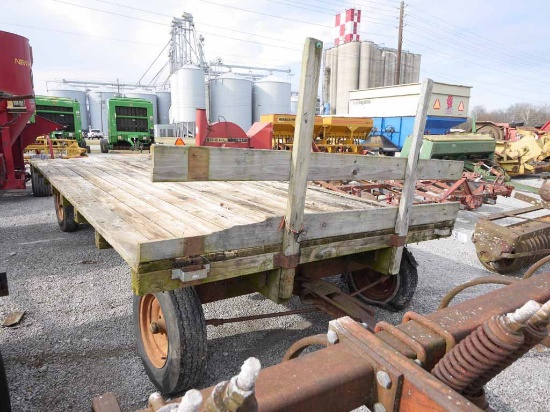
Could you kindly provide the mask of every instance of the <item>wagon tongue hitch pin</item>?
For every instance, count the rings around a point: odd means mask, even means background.
[[[252,357],[246,360],[241,368],[241,372],[236,376],[232,377],[230,381],[225,381],[218,384],[213,390],[211,395],[207,400],[204,407],[204,411],[211,412],[227,412],[240,410],[244,410],[252,412],[257,410],[258,406],[254,393],[255,383],[258,377],[261,367],[260,361]]]

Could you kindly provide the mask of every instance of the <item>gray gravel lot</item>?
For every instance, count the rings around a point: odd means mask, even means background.
[[[45,411],[49,410],[76,411],[89,410],[93,397],[108,391],[115,392],[123,410],[128,411],[145,407],[148,394],[155,390],[145,373],[138,356],[133,332],[131,308],[132,299],[129,268],[114,250],[95,250],[93,228],[84,227],[74,233],[62,233],[57,226],[52,198],[33,198],[29,188],[26,193],[0,196],[0,266],[7,267],[10,286],[10,297],[0,298],[0,321],[12,310],[23,310],[27,312],[20,325],[12,328],[0,328],[0,347],[6,363],[14,411]],[[233,375],[248,356],[257,356],[265,367],[278,363],[288,347],[299,338],[326,331],[329,318],[320,312],[306,315],[208,327],[208,371],[201,386],[212,385]],[[479,264],[472,244],[446,239],[410,246],[419,264],[420,282],[410,310],[425,313],[435,310],[442,295],[454,286],[487,273]],[[499,411],[548,411],[550,403],[550,358],[548,350],[534,350],[488,385],[488,395],[492,406]],[[205,305],[206,317],[232,317],[302,307],[296,299],[281,307],[256,294]],[[461,212],[455,228],[466,235],[472,230],[478,215],[470,212]],[[490,213],[526,205],[514,199],[499,199],[497,205],[483,207],[477,213]],[[397,324],[403,315],[377,310],[377,318]],[[480,287],[463,293],[458,300],[474,296],[492,287]],[[525,184],[538,184],[536,179],[523,179]]]

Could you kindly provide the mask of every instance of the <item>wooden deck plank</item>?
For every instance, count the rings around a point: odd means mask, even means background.
[[[254,197],[245,191],[238,191],[235,189],[247,183],[243,182],[208,182],[200,183],[194,182],[181,184],[167,183],[158,183],[152,184],[148,179],[148,175],[140,169],[134,173],[140,173],[140,179],[146,176],[147,181],[141,182],[148,187],[156,188],[160,191],[169,193],[180,200],[184,200],[186,203],[180,203],[179,207],[188,209],[188,202],[197,203],[199,209],[192,209],[200,213],[203,209],[204,205],[208,205],[210,210],[215,212],[207,218],[215,220],[227,215],[229,222],[225,222],[222,226],[233,226],[235,223],[240,224],[246,224],[250,222],[250,217],[255,217],[260,221],[271,216],[277,211],[280,206],[272,205],[266,196]],[[247,218],[243,218],[243,214],[246,214]],[[240,193],[240,197],[236,195]]]
[[[151,206],[173,218],[196,233],[186,232],[186,235],[193,236],[201,233],[223,229],[231,225],[228,218],[224,216],[219,212],[205,215],[205,209],[195,205],[191,198],[184,198],[175,196],[141,179],[137,179],[124,174],[115,169],[95,166],[89,170],[93,169],[101,173],[104,178],[114,183],[118,182],[121,188],[132,195],[140,197]]]
[[[270,218],[263,222],[240,226],[235,226],[226,230],[195,238],[145,242],[140,245],[140,257],[142,262],[159,259],[166,259],[184,256],[191,256],[209,253],[275,245],[282,243],[282,232],[280,225],[283,215],[276,217]],[[304,230],[299,240],[310,240],[383,230],[393,229],[398,210],[396,206],[387,208],[308,214],[304,215]],[[411,225],[417,225],[442,222],[455,220],[459,209],[459,203],[454,203],[414,205],[411,215]]]
[[[105,209],[108,209],[124,221],[133,229],[132,232],[140,233],[144,238],[151,240],[160,239],[173,236],[167,231],[150,220],[138,215],[132,208],[121,202],[104,190],[83,178],[80,174],[75,172],[71,167],[66,166],[59,170],[57,174],[62,174],[69,178],[70,183],[63,185],[62,193],[65,197],[70,198],[64,193],[74,193],[83,190],[85,194],[83,201],[94,203],[98,206],[96,214],[100,215]],[[71,203],[77,210],[81,209],[82,201],[76,204]]]
[[[153,159],[153,169],[150,181],[157,182],[212,181],[216,180],[231,181],[263,181],[267,180],[288,181],[290,177],[291,153],[286,151],[205,147],[199,147],[164,145],[153,145],[152,155]],[[307,173],[307,180],[404,180],[407,158],[327,153],[311,153],[311,158]],[[463,162],[442,160],[420,160],[418,164],[419,179],[456,180],[462,176]],[[193,158],[207,159],[205,169],[200,173],[194,173],[195,164]]]

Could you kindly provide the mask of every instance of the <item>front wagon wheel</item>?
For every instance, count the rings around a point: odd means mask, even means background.
[[[158,390],[167,394],[177,394],[196,385],[202,377],[205,370],[207,350],[206,325],[201,303],[194,288],[189,287],[183,289],[140,296],[134,296],[133,305],[133,313],[134,327],[138,345],[138,350],[147,374]]]

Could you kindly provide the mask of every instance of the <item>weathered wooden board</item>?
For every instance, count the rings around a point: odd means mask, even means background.
[[[253,224],[232,227],[228,229],[203,236],[186,238],[144,242],[139,245],[139,255],[142,262],[209,253],[276,245],[281,243],[283,232],[281,226],[282,216],[278,216]],[[304,215],[303,233],[299,236],[300,241],[334,237],[394,228],[398,210],[397,206],[377,209],[319,213]],[[411,226],[456,220],[459,208],[459,203],[446,203],[442,204],[426,204],[414,206],[411,215]]]
[[[155,145],[153,149],[153,171],[151,177],[152,182],[225,181],[289,181],[290,177],[291,151],[287,151],[202,147]],[[321,180],[404,180],[407,158],[326,153],[311,153],[308,176],[308,181]],[[419,179],[456,180],[462,176],[463,162],[442,160],[418,160],[417,172]],[[199,155],[201,159],[205,158],[209,160],[197,172],[197,164],[194,160]]]

